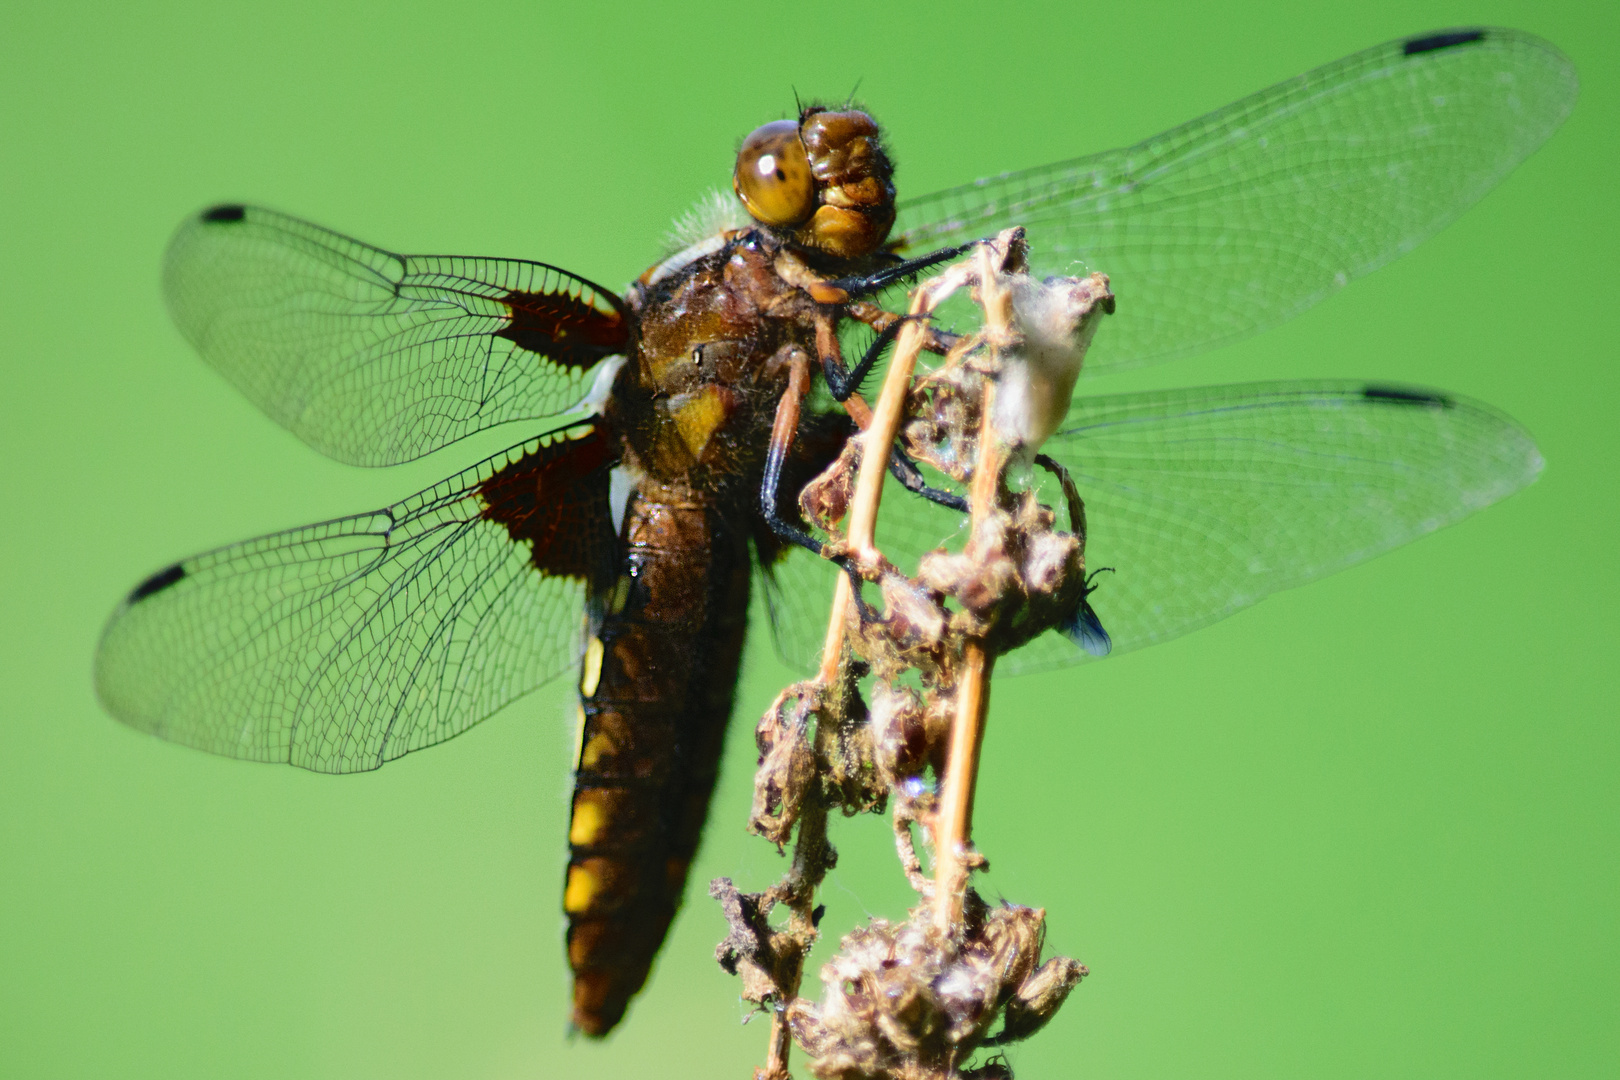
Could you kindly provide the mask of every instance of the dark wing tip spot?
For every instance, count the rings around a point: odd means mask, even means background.
[[[245,206],[241,204],[224,204],[210,208],[202,213],[201,220],[213,223],[240,222],[245,219]]]
[[[179,582],[186,574],[182,564],[176,563],[154,574],[138,585],[130,594],[128,599],[131,604],[145,599]]]
[[[1458,46],[1480,42],[1486,38],[1485,29],[1463,29],[1443,32],[1406,40],[1403,45],[1403,55],[1410,56],[1424,54]]]
[[[1363,395],[1366,400],[1399,404],[1446,408],[1452,407],[1454,403],[1449,397],[1438,393],[1385,386],[1369,385],[1364,388]]]

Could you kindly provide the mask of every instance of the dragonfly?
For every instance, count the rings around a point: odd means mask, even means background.
[[[1035,275],[1106,272],[1119,307],[1096,335],[1067,421],[1045,446],[1082,490],[1089,519],[1088,562],[1114,570],[1091,596],[1097,619],[1087,649],[1049,633],[1001,662],[998,672],[1079,663],[1165,641],[1453,522],[1530,484],[1542,464],[1532,437],[1500,411],[1456,394],[1358,381],[1283,382],[1094,395],[1090,377],[1222,346],[1286,321],[1442,229],[1547,140],[1574,106],[1577,75],[1557,48],[1522,31],[1486,28],[1443,31],[1387,43],[1308,72],[1137,144],[901,200],[877,121],[854,105],[805,107],[746,136],[727,195],[688,222],[683,240],[621,293],[536,260],[396,254],[265,208],[218,205],[183,222],[166,253],[162,288],[176,324],[198,352],[269,416],[319,452],[359,466],[405,463],[496,425],[524,425],[524,441],[392,505],[223,547],[175,562],[140,581],[110,616],[93,663],[97,695],[112,716],[144,732],[218,754],[333,773],[360,772],[452,737],[569,670],[578,677],[579,736],[563,898],[576,1030],[605,1036],[643,985],[680,901],[716,780],[755,591],[763,589],[779,651],[812,662],[835,574],[796,499],[863,423],[862,383],[903,320],[880,301],[929,268],[1012,225],[1026,228]],[[897,453],[890,472],[917,495],[886,500],[882,521],[896,544],[931,547],[960,524],[960,499]],[[925,327],[926,348],[943,353],[953,337],[941,321]]]

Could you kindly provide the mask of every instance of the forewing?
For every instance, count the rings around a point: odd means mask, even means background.
[[[1391,42],[1306,73],[1134,146],[992,178],[902,203],[896,228],[904,252],[913,255],[987,236],[1013,225],[1026,226],[1036,275],[1108,273],[1121,313],[1096,337],[1085,370],[1098,372],[1169,359],[1240,339],[1293,317],[1352,280],[1396,258],[1444,226],[1483,195],[1547,139],[1572,109],[1578,84],[1571,62],[1549,43],[1519,31],[1481,28]]]
[[[1425,391],[1349,382],[1284,382],[1078,398],[1067,426],[1044,449],[1070,468],[1085,503],[1088,528],[1086,565],[1099,573],[1090,600],[1117,654],[1167,640],[1219,620],[1273,593],[1329,574],[1436,530],[1515,492],[1535,479],[1542,463],[1532,438],[1511,420],[1482,403]],[[795,554],[776,568],[772,612],[779,652],[804,669],[814,665],[825,627],[836,570],[823,561]],[[940,545],[960,547],[962,517],[890,485],[879,512],[879,545],[898,563],[913,568],[916,554]],[[1012,674],[1095,659],[1059,633],[1047,633],[998,661],[997,671]]]
[[[527,443],[387,508],[246,541],[188,559],[149,578],[116,611],[102,637],[95,663],[96,692],[112,714],[135,728],[215,753],[260,761],[284,761],[319,772],[362,772],[415,749],[446,740],[572,665],[577,658],[583,584],[611,553],[606,491],[613,444],[598,432],[578,428]]]
[[[475,431],[508,421],[555,415],[578,403],[590,387],[594,365],[629,346],[621,300],[593,283],[544,263],[486,258],[397,255],[271,210],[222,205],[183,223],[170,245],[164,268],[164,294],[179,329],[204,357],[265,412],[324,454],[357,465],[383,465],[414,459]]]
[[[1046,444],[1046,451],[1069,467],[1085,502],[1088,527],[1087,568],[1113,568],[1097,577],[1090,601],[1119,653],[1164,641],[1219,620],[1271,594],[1335,572],[1448,525],[1533,482],[1543,462],[1530,435],[1508,418],[1483,403],[1427,391],[1344,382],[1283,382],[1079,398],[1066,428]],[[1057,634],[1048,634],[1007,658],[1008,670],[1029,670],[1091,658]]]

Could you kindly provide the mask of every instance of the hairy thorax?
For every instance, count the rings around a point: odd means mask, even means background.
[[[616,379],[608,419],[623,440],[629,464],[651,480],[719,498],[757,486],[775,406],[784,391],[795,350],[815,356],[814,303],[781,275],[781,260],[791,258],[769,236],[753,229],[727,233],[697,247],[689,261],[669,260],[648,271],[626,296],[637,327],[637,349]]]

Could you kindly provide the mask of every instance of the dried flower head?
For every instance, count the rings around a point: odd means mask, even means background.
[[[787,1010],[795,1040],[816,1058],[810,1070],[822,1080],[941,1080],[962,1075],[958,1067],[977,1048],[1026,1037],[1048,1021],[1087,970],[1066,957],[1039,962],[1044,935],[1044,911],[1013,905],[987,907],[975,897],[968,907],[960,940],[945,934],[935,925],[928,907],[919,905],[902,924],[875,919],[845,936],[838,954],[819,972],[826,993],[819,1005],[798,999]],[[1003,1032],[991,1034],[998,1014],[1003,1017]]]

